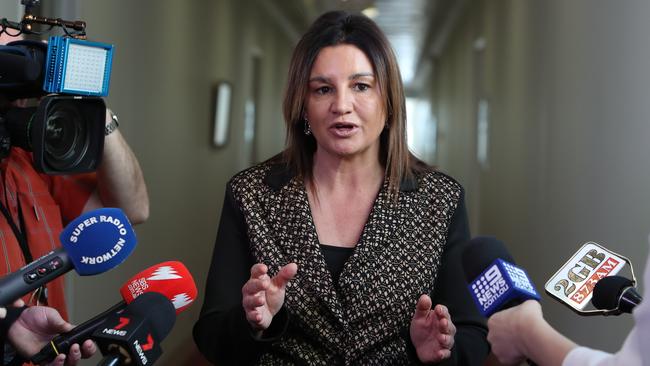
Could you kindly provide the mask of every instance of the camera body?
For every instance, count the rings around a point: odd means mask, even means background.
[[[24,40],[12,42],[0,47],[0,133],[0,158],[7,157],[12,146],[17,146],[33,152],[35,169],[47,174],[68,174],[95,171],[100,162],[103,151],[106,106],[102,97],[108,95],[113,49],[112,45],[66,37],[56,36],[50,38],[48,43]],[[16,100],[37,97],[39,101],[36,107],[21,108],[16,106]]]

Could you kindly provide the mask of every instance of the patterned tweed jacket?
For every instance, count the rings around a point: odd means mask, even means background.
[[[438,285],[440,271],[458,271],[458,265],[442,265],[443,257],[451,244],[461,246],[468,238],[461,185],[440,172],[429,172],[412,181],[403,181],[397,205],[388,195],[388,181],[384,185],[375,202],[356,248],[345,264],[336,289],[321,251],[303,182],[278,165],[264,163],[237,174],[229,183],[206,292],[206,297],[201,317],[195,328],[195,338],[202,352],[219,365],[231,364],[376,365],[412,364],[416,357],[408,335],[408,328],[418,298],[423,293],[434,294],[434,302],[446,302],[451,314],[464,314],[454,322],[459,330],[466,324],[478,331],[479,346],[473,351],[486,352],[483,323],[469,297],[456,294],[467,290],[454,286],[460,273],[448,273],[445,285]],[[248,280],[250,267],[257,262],[268,264],[270,275],[274,275],[280,267],[290,262],[298,263],[298,275],[288,284],[284,307],[262,339],[255,339],[251,336],[241,308],[241,287]],[[451,233],[452,217],[462,221],[462,225],[456,225],[462,233]],[[456,236],[455,243],[449,241],[452,234]]]

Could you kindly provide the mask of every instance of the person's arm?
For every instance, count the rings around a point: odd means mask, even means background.
[[[432,297],[433,305],[441,304],[446,306],[456,329],[454,344],[450,357],[439,364],[443,365],[462,365],[467,366],[482,365],[489,351],[489,345],[486,339],[487,331],[486,320],[479,312],[468,290],[462,266],[461,255],[470,238],[469,227],[463,192],[460,198],[458,205],[452,217],[448,231],[445,251],[442,258],[441,265]]]
[[[199,319],[193,329],[194,339],[199,349],[206,358],[216,364],[246,365],[254,363],[270,343],[256,338],[247,320],[242,303],[242,288],[249,279],[251,268],[255,263],[250,251],[243,215],[233,195],[230,186],[227,187],[225,198],[211,264],[207,280],[204,302]],[[287,325],[286,311],[281,310],[271,324],[269,331],[279,326],[280,331]]]
[[[123,210],[133,225],[146,221],[149,215],[149,199],[142,171],[137,159],[119,130],[119,128],[115,128],[109,135],[105,136],[102,161],[97,171],[97,191],[93,193],[87,202],[83,210],[84,212],[101,207],[117,207]],[[107,108],[106,117],[106,125],[112,123],[112,114]]]

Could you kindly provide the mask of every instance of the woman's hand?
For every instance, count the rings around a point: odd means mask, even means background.
[[[260,333],[269,327],[273,318],[281,308],[284,302],[286,285],[297,274],[297,264],[293,263],[289,263],[280,269],[276,276],[272,278],[267,274],[268,270],[266,265],[259,263],[251,266],[251,276],[242,289],[243,298],[242,302],[248,322],[254,330]]]
[[[432,303],[431,297],[422,294],[417,303],[415,313],[411,321],[410,328],[410,334],[411,340],[416,350],[419,360],[424,363],[434,363],[451,357],[451,350],[454,344],[454,337],[456,332],[456,328],[452,322],[447,308],[443,305],[437,305],[431,309]]]

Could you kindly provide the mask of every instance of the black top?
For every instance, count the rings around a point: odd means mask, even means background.
[[[333,264],[346,262],[345,257],[327,261],[328,249],[320,251],[302,182],[262,166],[248,170],[233,178],[227,188],[200,318],[195,325],[193,334],[198,347],[208,360],[220,365],[276,364],[281,362],[299,364],[343,364],[345,359],[354,364],[419,364],[408,330],[419,294],[430,293],[433,303],[447,306],[457,330],[451,358],[440,363],[446,365],[482,365],[489,351],[486,322],[477,309],[467,288],[461,263],[461,254],[469,239],[469,230],[462,189],[453,179],[435,171],[418,182],[402,185],[399,208],[394,210],[385,195],[385,183],[357,247],[352,249],[345,266]],[[287,289],[285,304],[261,339],[254,338],[243,311],[241,287],[249,279],[251,266],[260,261],[267,263],[270,276],[291,260],[298,263],[298,273]],[[328,290],[332,275],[340,276],[336,289]],[[330,269],[330,273],[323,277],[322,269]],[[422,245],[419,238],[433,241]],[[362,296],[370,296],[367,303]],[[426,220],[420,218],[421,211]]]
[[[344,247],[339,247],[330,245],[320,244],[320,248],[323,255],[326,263],[331,273],[335,286],[339,286],[338,285],[339,278],[345,264],[348,259],[354,252],[354,248]]]

